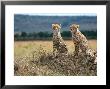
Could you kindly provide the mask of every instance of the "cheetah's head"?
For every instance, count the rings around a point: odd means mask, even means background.
[[[60,30],[61,28],[61,24],[59,24],[55,23],[57,24],[52,24],[52,29],[55,30]]]
[[[70,25],[70,30],[72,33],[76,33],[77,31],[78,29],[79,31],[79,25],[75,24],[71,24],[73,25]]]

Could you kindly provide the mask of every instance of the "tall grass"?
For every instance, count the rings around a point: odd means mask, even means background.
[[[97,74],[97,65],[95,64],[93,64],[93,62],[89,60],[89,57],[87,57],[81,54],[76,58],[75,56],[74,58],[74,52],[70,51],[68,55],[67,56],[63,54],[58,54],[57,56],[53,56],[52,49],[48,48],[47,49],[49,50],[46,50],[45,46],[44,46],[40,44],[40,45],[36,47],[34,41],[33,44],[25,44],[25,46],[23,46],[23,48],[21,43],[20,42],[19,47],[22,47],[22,49],[22,50],[18,48],[15,47],[15,52],[14,69],[14,75],[17,76],[96,76]],[[19,49],[18,51],[16,50],[18,49]],[[49,46],[48,44],[47,47]],[[17,44],[18,46],[18,43]]]

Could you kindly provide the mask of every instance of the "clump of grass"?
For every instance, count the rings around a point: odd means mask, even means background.
[[[26,76],[96,76],[97,74],[97,65],[94,65],[92,61],[89,61],[89,58],[81,54],[77,57],[74,57],[74,53],[69,53],[68,55],[60,54],[56,55],[58,56],[54,56],[52,52],[47,52],[46,49],[45,51],[41,45],[38,50],[39,51],[33,51],[32,53],[32,57],[25,58],[21,59],[24,61],[20,62],[16,62],[15,65],[15,75]],[[30,59],[27,61],[25,60]]]

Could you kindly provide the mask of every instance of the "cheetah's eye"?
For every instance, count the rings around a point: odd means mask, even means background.
[[[69,29],[72,31],[72,28]]]

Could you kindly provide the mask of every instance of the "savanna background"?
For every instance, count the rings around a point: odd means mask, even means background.
[[[15,14],[14,17],[14,75],[17,76],[96,76],[97,74],[97,70],[96,65],[90,63],[88,64],[84,56],[81,56],[77,59],[75,59],[73,55],[74,51],[74,45],[72,41],[71,34],[69,30],[69,26],[73,23],[81,25],[80,26],[80,30],[87,38],[88,39],[90,48],[97,50],[97,16],[95,15],[75,15],[71,16],[65,15],[67,16],[59,15],[61,16],[56,15],[52,16],[44,15],[37,15],[19,14]],[[52,33],[51,24],[54,23],[58,23],[62,24],[61,34],[67,45],[68,50],[69,48],[69,53],[68,57],[64,57],[60,56],[61,57],[55,58],[53,56],[53,52]]]

